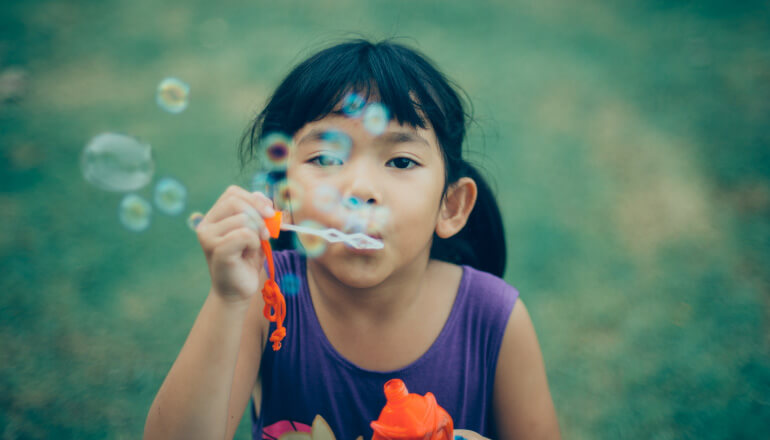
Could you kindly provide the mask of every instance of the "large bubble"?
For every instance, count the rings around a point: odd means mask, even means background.
[[[154,171],[154,164],[149,144],[143,143],[132,137],[126,135],[113,133],[103,133],[94,137],[86,146],[81,156],[81,167],[83,175],[86,181],[102,189],[110,191],[134,191],[146,185],[151,181]]]
[[[187,191],[183,184],[177,180],[169,177],[167,177],[158,181],[155,187],[154,200],[157,208],[162,212],[169,215],[176,215],[182,212],[185,206]]]
[[[188,105],[190,88],[188,84],[176,78],[169,77],[162,80],[157,87],[156,101],[159,107],[167,112],[176,114],[180,113],[186,109]]]
[[[322,255],[325,251],[327,246],[327,242],[324,238],[309,234],[299,233],[295,233],[295,243],[299,251],[312,258]],[[299,226],[300,226],[312,229],[327,229],[319,223],[312,220],[307,220],[300,222]]]
[[[142,231],[149,228],[152,210],[151,204],[136,194],[128,194],[122,200],[119,207],[119,218],[121,222],[127,229],[138,232]]]

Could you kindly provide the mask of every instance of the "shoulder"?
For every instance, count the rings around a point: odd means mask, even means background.
[[[462,266],[463,274],[463,279],[461,285],[461,289],[465,289],[468,297],[469,306],[473,308],[479,308],[487,312],[490,312],[500,316],[504,325],[508,318],[519,296],[519,291],[513,286],[498,276],[479,270],[469,266]]]

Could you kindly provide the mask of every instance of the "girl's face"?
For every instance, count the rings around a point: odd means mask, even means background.
[[[433,128],[420,129],[390,121],[381,134],[375,135],[366,128],[363,118],[352,118],[333,113],[319,120],[307,124],[294,135],[294,147],[289,158],[287,170],[290,192],[291,220],[295,225],[309,220],[347,232],[363,232],[382,241],[385,248],[377,250],[356,250],[342,243],[328,243],[325,252],[315,259],[345,285],[362,288],[377,285],[391,275],[416,262],[418,257],[429,255],[431,241],[437,222],[444,181],[444,163]]]

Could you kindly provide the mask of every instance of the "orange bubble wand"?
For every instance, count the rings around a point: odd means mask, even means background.
[[[267,259],[269,279],[265,281],[262,291],[262,294],[265,305],[263,311],[264,316],[271,322],[275,322],[277,327],[270,336],[269,340],[273,343],[273,350],[276,351],[281,348],[281,342],[286,334],[286,330],[283,324],[286,314],[286,306],[285,299],[278,285],[275,281],[275,274],[273,256],[271,246],[269,240],[261,240],[261,246]],[[264,219],[265,224],[270,234],[270,238],[279,238],[282,212],[278,210],[273,217]]]

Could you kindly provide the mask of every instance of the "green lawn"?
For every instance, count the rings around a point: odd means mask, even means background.
[[[493,181],[506,224],[509,255],[506,280],[521,291],[538,330],[564,438],[751,439],[770,436],[770,127],[770,7],[759,1],[724,8],[715,2],[619,2],[324,1],[153,2],[148,0],[91,2],[5,1],[0,14],[0,260],[0,434],[5,438],[139,438],[149,405],[178,352],[208,289],[208,271],[194,235],[186,227],[187,212],[208,209],[227,184],[246,184],[249,173],[239,171],[235,146],[244,127],[290,68],[313,51],[345,36],[406,37],[469,93],[477,116],[467,145]],[[107,131],[127,133],[153,145],[157,177],[173,176],[188,189],[188,209],[176,218],[155,212],[148,231],[131,233],[118,223],[119,194],[101,191],[83,181],[79,164],[81,150],[94,135]],[[191,84],[190,107],[180,114],[164,113],[155,103],[155,86],[166,76],[176,76]],[[249,421],[245,418],[236,438],[249,438]],[[137,193],[150,199],[152,184]]]

